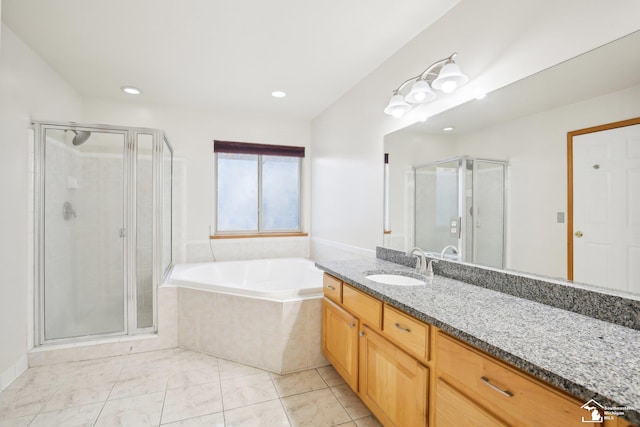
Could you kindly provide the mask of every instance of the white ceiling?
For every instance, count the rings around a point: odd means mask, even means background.
[[[118,90],[123,85],[139,86],[144,92],[139,101],[193,108],[204,108],[273,114],[311,119],[329,106],[411,39],[461,0],[326,0],[314,2],[299,0],[2,0],[2,20],[75,88],[84,96],[117,99],[132,99]],[[273,98],[270,93],[275,90],[283,90],[289,95],[282,99]]]

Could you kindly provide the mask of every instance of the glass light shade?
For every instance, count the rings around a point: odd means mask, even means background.
[[[428,102],[436,98],[436,94],[432,90],[428,83],[423,80],[417,80],[412,86],[410,91],[405,97],[405,101],[415,104],[423,103]]]
[[[405,100],[403,96],[399,94],[395,94],[390,100],[387,106],[384,110],[385,114],[391,115],[396,118],[399,118],[411,109],[411,107]]]
[[[435,89],[440,90],[446,93],[451,93],[458,87],[464,85],[468,81],[468,77],[462,73],[458,65],[453,62],[449,62],[443,66],[439,73],[437,78],[433,81],[432,86]]]

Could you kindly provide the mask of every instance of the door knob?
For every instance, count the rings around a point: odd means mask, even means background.
[[[579,238],[582,237],[583,237],[583,232],[579,231],[578,230],[575,234],[575,236]]]

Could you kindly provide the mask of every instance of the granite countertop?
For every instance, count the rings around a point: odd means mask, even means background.
[[[470,284],[436,275],[426,286],[397,286],[381,284],[365,278],[372,272],[392,272],[412,273],[414,269],[387,261],[372,258],[342,261],[327,261],[315,263],[319,268],[398,309],[436,327],[569,393],[586,402],[592,398],[607,407],[626,407],[625,418],[640,424],[640,331]]]

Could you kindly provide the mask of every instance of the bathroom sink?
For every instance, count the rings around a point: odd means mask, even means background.
[[[388,285],[405,286],[419,286],[427,284],[425,281],[411,277],[395,274],[371,274],[366,276],[367,279],[380,283]]]

